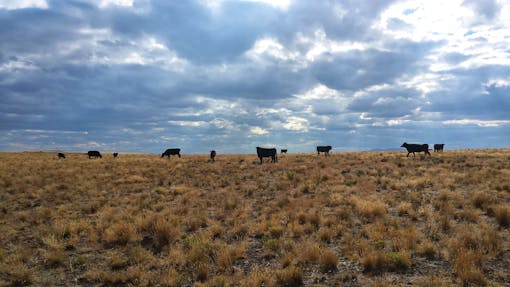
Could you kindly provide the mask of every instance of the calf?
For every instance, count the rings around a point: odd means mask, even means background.
[[[287,153],[287,149],[281,149],[281,154],[282,154],[286,153],[285,154]]]
[[[434,152],[443,152],[444,146],[444,144],[434,144]]]
[[[118,157],[118,153],[116,151],[114,154],[113,152],[113,157],[116,158]]]
[[[91,157],[98,158],[102,158],[102,157],[99,151],[88,151],[88,153],[87,154],[89,159],[93,158]]]
[[[325,156],[329,156],[329,151],[333,148],[330,146],[317,146],[317,154],[320,155],[320,152],[324,152]]]
[[[210,162],[215,162],[216,151],[215,150],[211,150],[210,153]]]
[[[271,148],[269,149],[265,148],[257,147],[257,155],[260,160],[260,164],[262,164],[264,156],[265,157],[270,157],[272,163],[277,162],[277,152],[276,148]]]
[[[415,152],[423,152],[426,154],[431,155],[428,149],[428,144],[409,144],[405,142],[400,146],[406,148],[408,152],[407,157],[408,157],[410,153],[413,153],[413,157],[415,157]]]
[[[66,158],[64,153],[58,153],[58,159],[63,158],[61,159],[65,159]]]
[[[162,153],[161,157],[168,156],[166,157],[170,158],[170,155],[176,155],[180,158],[181,157],[180,152],[181,149],[179,148],[170,148],[172,149],[168,149],[163,153]]]

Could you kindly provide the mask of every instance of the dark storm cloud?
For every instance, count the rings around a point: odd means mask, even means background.
[[[385,89],[378,91],[354,98],[352,102],[348,105],[348,110],[361,113],[364,112],[367,117],[390,118],[400,117],[412,114],[412,111],[419,107],[424,106],[425,100],[419,97],[419,92],[415,90],[407,89],[398,90],[394,89]]]
[[[471,70],[460,70],[455,73],[454,79],[449,79],[444,86],[446,89],[435,92],[428,95],[431,105],[425,107],[425,111],[443,112],[446,119],[465,118],[472,118],[484,120],[509,120],[508,113],[510,109],[510,98],[508,97],[510,90],[510,86],[500,86],[496,83],[491,83],[490,79],[497,79],[504,75],[510,74],[510,68],[502,66],[490,66]]]
[[[329,56],[317,61],[311,68],[311,70],[319,81],[327,85],[328,87],[340,90],[358,90],[368,86],[392,82],[398,77],[407,72],[417,72],[420,68],[420,62],[424,55],[431,45],[425,44],[418,45],[414,43],[411,43],[403,48],[398,48],[393,51],[383,51],[372,49],[364,51],[356,51]]]
[[[419,140],[439,134],[451,125],[487,120],[499,132],[505,129],[509,105],[508,66],[483,63],[476,51],[455,50],[449,39],[419,40],[393,35],[387,31],[400,30],[413,34],[413,22],[396,16],[388,19],[385,28],[377,28],[381,15],[392,5],[399,5],[399,1],[291,1],[287,8],[253,1],[218,1],[212,6],[205,5],[206,1],[134,1],[133,6],[98,5],[101,1],[62,1],[50,0],[47,8],[0,9],[0,129],[1,149],[54,149],[85,150],[89,147],[160,152],[161,147],[186,146],[187,152],[197,152],[217,147],[230,152],[252,152],[253,144],[288,145],[294,149],[306,151],[321,143],[342,147],[373,148],[392,137],[391,147],[404,137]],[[464,5],[476,12],[485,21],[498,21],[500,5],[494,1],[465,1]],[[475,20],[466,36],[472,45],[484,52],[490,43],[494,49],[504,47],[504,43],[492,44],[491,34],[478,33]],[[443,66],[450,65],[448,69],[432,72],[432,59]],[[410,17],[418,10],[406,8],[403,13]]]

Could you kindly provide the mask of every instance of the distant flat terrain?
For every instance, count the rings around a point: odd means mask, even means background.
[[[166,158],[151,154],[120,154],[116,160],[108,152],[100,159],[88,159],[85,153],[66,153],[66,159],[57,159],[57,153],[0,153],[0,286],[486,286],[510,286],[510,149],[431,152],[431,156],[406,157],[407,151],[397,151],[333,153],[328,157],[311,154],[278,154],[278,163],[270,163],[267,158],[261,166],[256,155],[218,155],[214,163],[208,162],[209,155],[188,155]]]

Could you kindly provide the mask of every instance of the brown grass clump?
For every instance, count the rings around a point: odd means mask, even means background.
[[[319,259],[319,261],[320,267],[323,272],[329,272],[336,271],[337,269],[338,256],[336,252],[332,250],[327,250],[323,251]]]
[[[53,153],[0,153],[0,286],[257,286],[408,286],[410,281],[415,286],[507,286],[509,281],[507,266],[510,248],[509,207],[510,149],[447,151],[422,158],[407,158],[404,152],[335,153],[326,158],[310,154],[287,154],[274,164],[259,164],[255,155],[223,155],[214,163],[207,163],[208,155],[185,155],[181,158],[161,159],[157,154],[128,154],[118,159],[108,158],[90,160],[83,154],[68,153],[65,161],[58,161]]]
[[[277,271],[276,276],[276,285],[279,286],[283,286],[294,287],[303,286],[303,274],[302,270],[298,267],[289,267],[282,270]]]
[[[510,205],[500,205],[493,207],[494,212],[494,216],[496,220],[497,223],[502,227],[506,228],[510,227]]]
[[[486,209],[489,203],[490,203],[490,199],[489,195],[485,192],[477,192],[472,195],[471,203],[472,201],[473,206],[479,209]]]
[[[122,222],[120,223],[116,223],[111,226],[105,231],[103,240],[108,244],[115,244],[124,245],[128,243],[137,241],[140,239],[135,227],[133,224],[126,222]]]
[[[407,270],[411,265],[411,261],[410,257],[407,253],[403,252],[387,252],[377,251],[367,255],[363,258],[362,263],[364,267],[364,272],[377,273],[381,273],[386,271],[395,272],[402,272]]]
[[[378,218],[382,218],[386,212],[386,204],[378,200],[362,199],[354,197],[352,201],[357,210],[361,216],[370,222]]]

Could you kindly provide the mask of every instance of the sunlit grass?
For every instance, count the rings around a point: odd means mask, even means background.
[[[118,158],[88,159],[85,154],[66,154],[66,159],[58,160],[55,153],[0,153],[0,286],[55,286],[59,285],[112,286],[389,286],[412,284],[418,286],[506,286],[508,279],[510,208],[510,150],[498,150],[447,151],[427,157],[407,158],[403,152],[334,153],[327,158],[309,154],[287,154],[275,164],[259,164],[255,155],[218,155],[214,163],[208,162],[208,155],[195,155],[162,159],[159,155],[139,154],[123,154]]]

